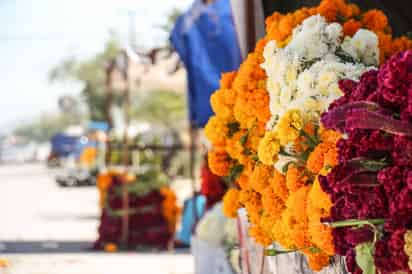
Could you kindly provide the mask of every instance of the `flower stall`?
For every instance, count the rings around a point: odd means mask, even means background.
[[[349,273],[411,273],[412,267],[409,257],[411,253],[412,205],[412,189],[409,181],[411,126],[412,54],[412,41],[405,36],[393,37],[386,15],[380,10],[362,10],[356,5],[340,0],[323,0],[318,6],[300,9],[288,14],[275,13],[266,19],[266,36],[258,42],[254,51],[248,55],[239,70],[221,75],[220,87],[210,98],[214,113],[205,128],[205,134],[214,147],[208,154],[209,165],[212,172],[229,180],[231,184],[223,199],[223,211],[227,217],[237,217],[240,207],[247,212],[248,236],[265,249],[266,260],[272,273]],[[308,265],[292,269],[298,261]]]
[[[152,248],[165,249],[172,245],[174,238],[177,220],[180,210],[177,204],[177,199],[175,193],[170,189],[166,175],[160,171],[152,154],[144,151],[139,154],[146,154],[145,158],[141,157],[140,168],[131,169],[126,173],[120,169],[113,168],[106,172],[99,175],[97,182],[98,189],[100,194],[100,204],[102,211],[99,228],[98,227],[99,237],[95,244],[95,248],[110,251],[111,247],[116,246],[125,249]],[[123,194],[124,187],[127,191],[127,200],[125,205]],[[126,225],[124,222],[124,215],[128,216]],[[126,237],[123,233],[127,233]]]

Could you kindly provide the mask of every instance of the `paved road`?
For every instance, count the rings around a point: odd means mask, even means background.
[[[91,243],[95,240],[99,214],[98,201],[98,194],[95,187],[61,188],[54,181],[54,174],[44,166],[37,164],[35,165],[7,166],[0,166],[0,258],[7,258],[10,262],[10,266],[6,268],[0,268],[0,274],[126,274],[130,273],[137,274],[193,274],[193,257],[188,254],[122,253],[110,254],[90,252]]]
[[[97,204],[98,197],[95,187],[69,188],[60,188],[54,181],[54,174],[44,166],[40,165],[24,165],[22,166],[0,166],[0,213],[1,219],[0,240],[5,241],[40,240],[70,240],[91,241],[96,237],[97,218],[99,214]]]

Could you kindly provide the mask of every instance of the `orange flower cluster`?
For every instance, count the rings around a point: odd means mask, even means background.
[[[111,170],[106,172],[105,172],[98,175],[96,183],[99,193],[99,202],[100,208],[103,208],[105,204],[106,199],[108,190],[112,184],[112,178],[115,176],[121,176],[124,174],[115,170]]]
[[[99,193],[99,202],[100,208],[103,208],[106,199],[107,191],[109,188],[112,182],[112,178],[111,174],[107,173],[102,173],[98,175],[96,183]]]
[[[319,270],[329,263],[329,256],[334,254],[331,231],[319,221],[330,213],[331,203],[327,196],[320,187],[316,179],[318,175],[325,175],[337,162],[336,142],[341,137],[335,132],[318,128],[315,123],[300,124],[296,131],[289,139],[294,140],[294,153],[302,158],[286,166],[284,172],[280,172],[270,164],[277,162],[283,151],[267,137],[264,142],[260,142],[265,135],[265,127],[270,118],[269,95],[266,89],[266,74],[260,66],[263,62],[263,49],[268,41],[275,40],[280,47],[287,45],[294,28],[311,15],[320,14],[329,22],[337,22],[342,25],[345,35],[353,36],[359,28],[366,28],[376,33],[378,37],[382,62],[394,53],[412,47],[412,42],[405,37],[393,38],[386,16],[380,11],[374,10],[363,12],[356,5],[348,3],[344,0],[322,0],[318,7],[303,8],[287,14],[275,13],[266,19],[266,36],[258,42],[254,51],[248,55],[238,71],[223,74],[220,83],[220,88],[211,96],[211,104],[215,114],[209,121],[205,128],[205,134],[212,144],[213,149],[209,154],[209,165],[213,173],[231,180],[235,189],[229,190],[224,199],[224,213],[229,217],[236,217],[236,210],[240,207],[246,208],[251,226],[249,234],[265,247],[275,240],[287,249],[301,249],[307,256],[312,270]],[[307,135],[314,137],[315,142],[308,142]],[[292,131],[285,126],[285,137]],[[259,158],[265,159],[265,163],[259,162]],[[260,144],[268,146],[261,149]],[[258,147],[261,155],[258,155]]]
[[[361,28],[369,29],[377,34],[379,40],[380,58],[380,62],[383,62],[392,55],[398,52],[406,50],[412,48],[412,41],[405,36],[394,38],[392,34],[391,28],[389,24],[388,19],[382,11],[378,10],[371,10],[361,14],[358,8],[356,12],[352,13],[352,15],[344,18],[351,18],[343,24],[343,30],[345,35],[352,36]]]
[[[223,198],[223,211],[226,217],[227,216],[233,218],[237,216],[237,211],[240,207],[239,198],[239,190],[238,190],[234,188],[230,188],[226,193]]]
[[[174,191],[167,187],[162,187],[159,192],[163,195],[164,199],[162,202],[162,213],[168,223],[169,229],[170,232],[174,232],[176,228],[177,219],[180,214],[181,210],[177,205],[177,198]]]
[[[228,154],[223,150],[212,150],[214,151],[209,151],[208,156],[208,163],[211,171],[215,174],[219,176],[225,176],[229,173],[230,165],[231,160]]]

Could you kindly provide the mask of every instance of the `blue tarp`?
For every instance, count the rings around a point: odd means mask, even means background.
[[[190,245],[192,232],[196,221],[194,214],[194,207],[196,208],[196,212],[198,220],[202,217],[205,212],[206,201],[206,197],[202,195],[198,195],[185,201],[183,211],[181,223],[181,227],[180,231],[176,234],[176,239],[182,242],[182,243]]]
[[[69,155],[70,154],[75,152],[79,142],[79,137],[71,136],[66,135],[62,133],[57,133],[59,134],[54,135],[51,139],[52,152],[57,155],[59,156],[63,156],[64,157]]]
[[[209,100],[211,95],[219,86],[219,80],[222,72],[237,70],[242,61],[241,54],[233,21],[231,8],[229,0],[217,0],[212,3],[207,5],[203,4],[201,0],[196,0],[189,10],[180,17],[179,17],[173,30],[170,39],[172,44],[179,55],[187,70],[188,76],[188,83],[189,117],[194,127],[198,128],[204,126],[212,114],[212,111]]]
[[[95,130],[106,131],[104,132],[108,131],[109,127],[109,126],[107,122],[97,121],[90,121],[89,126],[88,124],[88,129],[91,130]]]

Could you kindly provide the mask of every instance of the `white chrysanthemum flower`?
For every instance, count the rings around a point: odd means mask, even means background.
[[[373,32],[363,29],[359,29],[356,33],[352,38],[346,37],[341,47],[348,54],[357,60],[359,60],[364,63],[368,65],[377,65],[379,61],[379,54],[378,39],[377,35]]]
[[[267,77],[267,89],[270,99],[271,118],[267,125],[268,130],[274,129],[279,118],[290,109],[298,109],[305,113],[310,120],[317,120],[320,114],[328,108],[329,104],[342,95],[338,85],[339,80],[346,78],[358,80],[362,73],[372,68],[367,66],[376,64],[379,56],[378,44],[376,35],[366,30],[359,30],[353,38],[346,38],[342,44],[342,27],[336,23],[328,24],[322,16],[315,15],[308,18],[294,29],[290,42],[283,48],[279,48],[274,41],[269,42],[264,49],[264,62],[261,66],[265,70]],[[345,58],[345,55],[359,61],[359,63],[353,63],[349,62],[351,58]]]
[[[302,24],[294,29],[291,41],[289,43],[286,47],[286,51],[291,52],[297,55],[301,58],[305,58],[306,60],[310,60],[318,58],[321,58],[329,52],[334,51],[340,42],[341,32],[342,29],[340,25],[336,23],[328,25],[324,17],[318,15],[314,15],[304,20]]]

